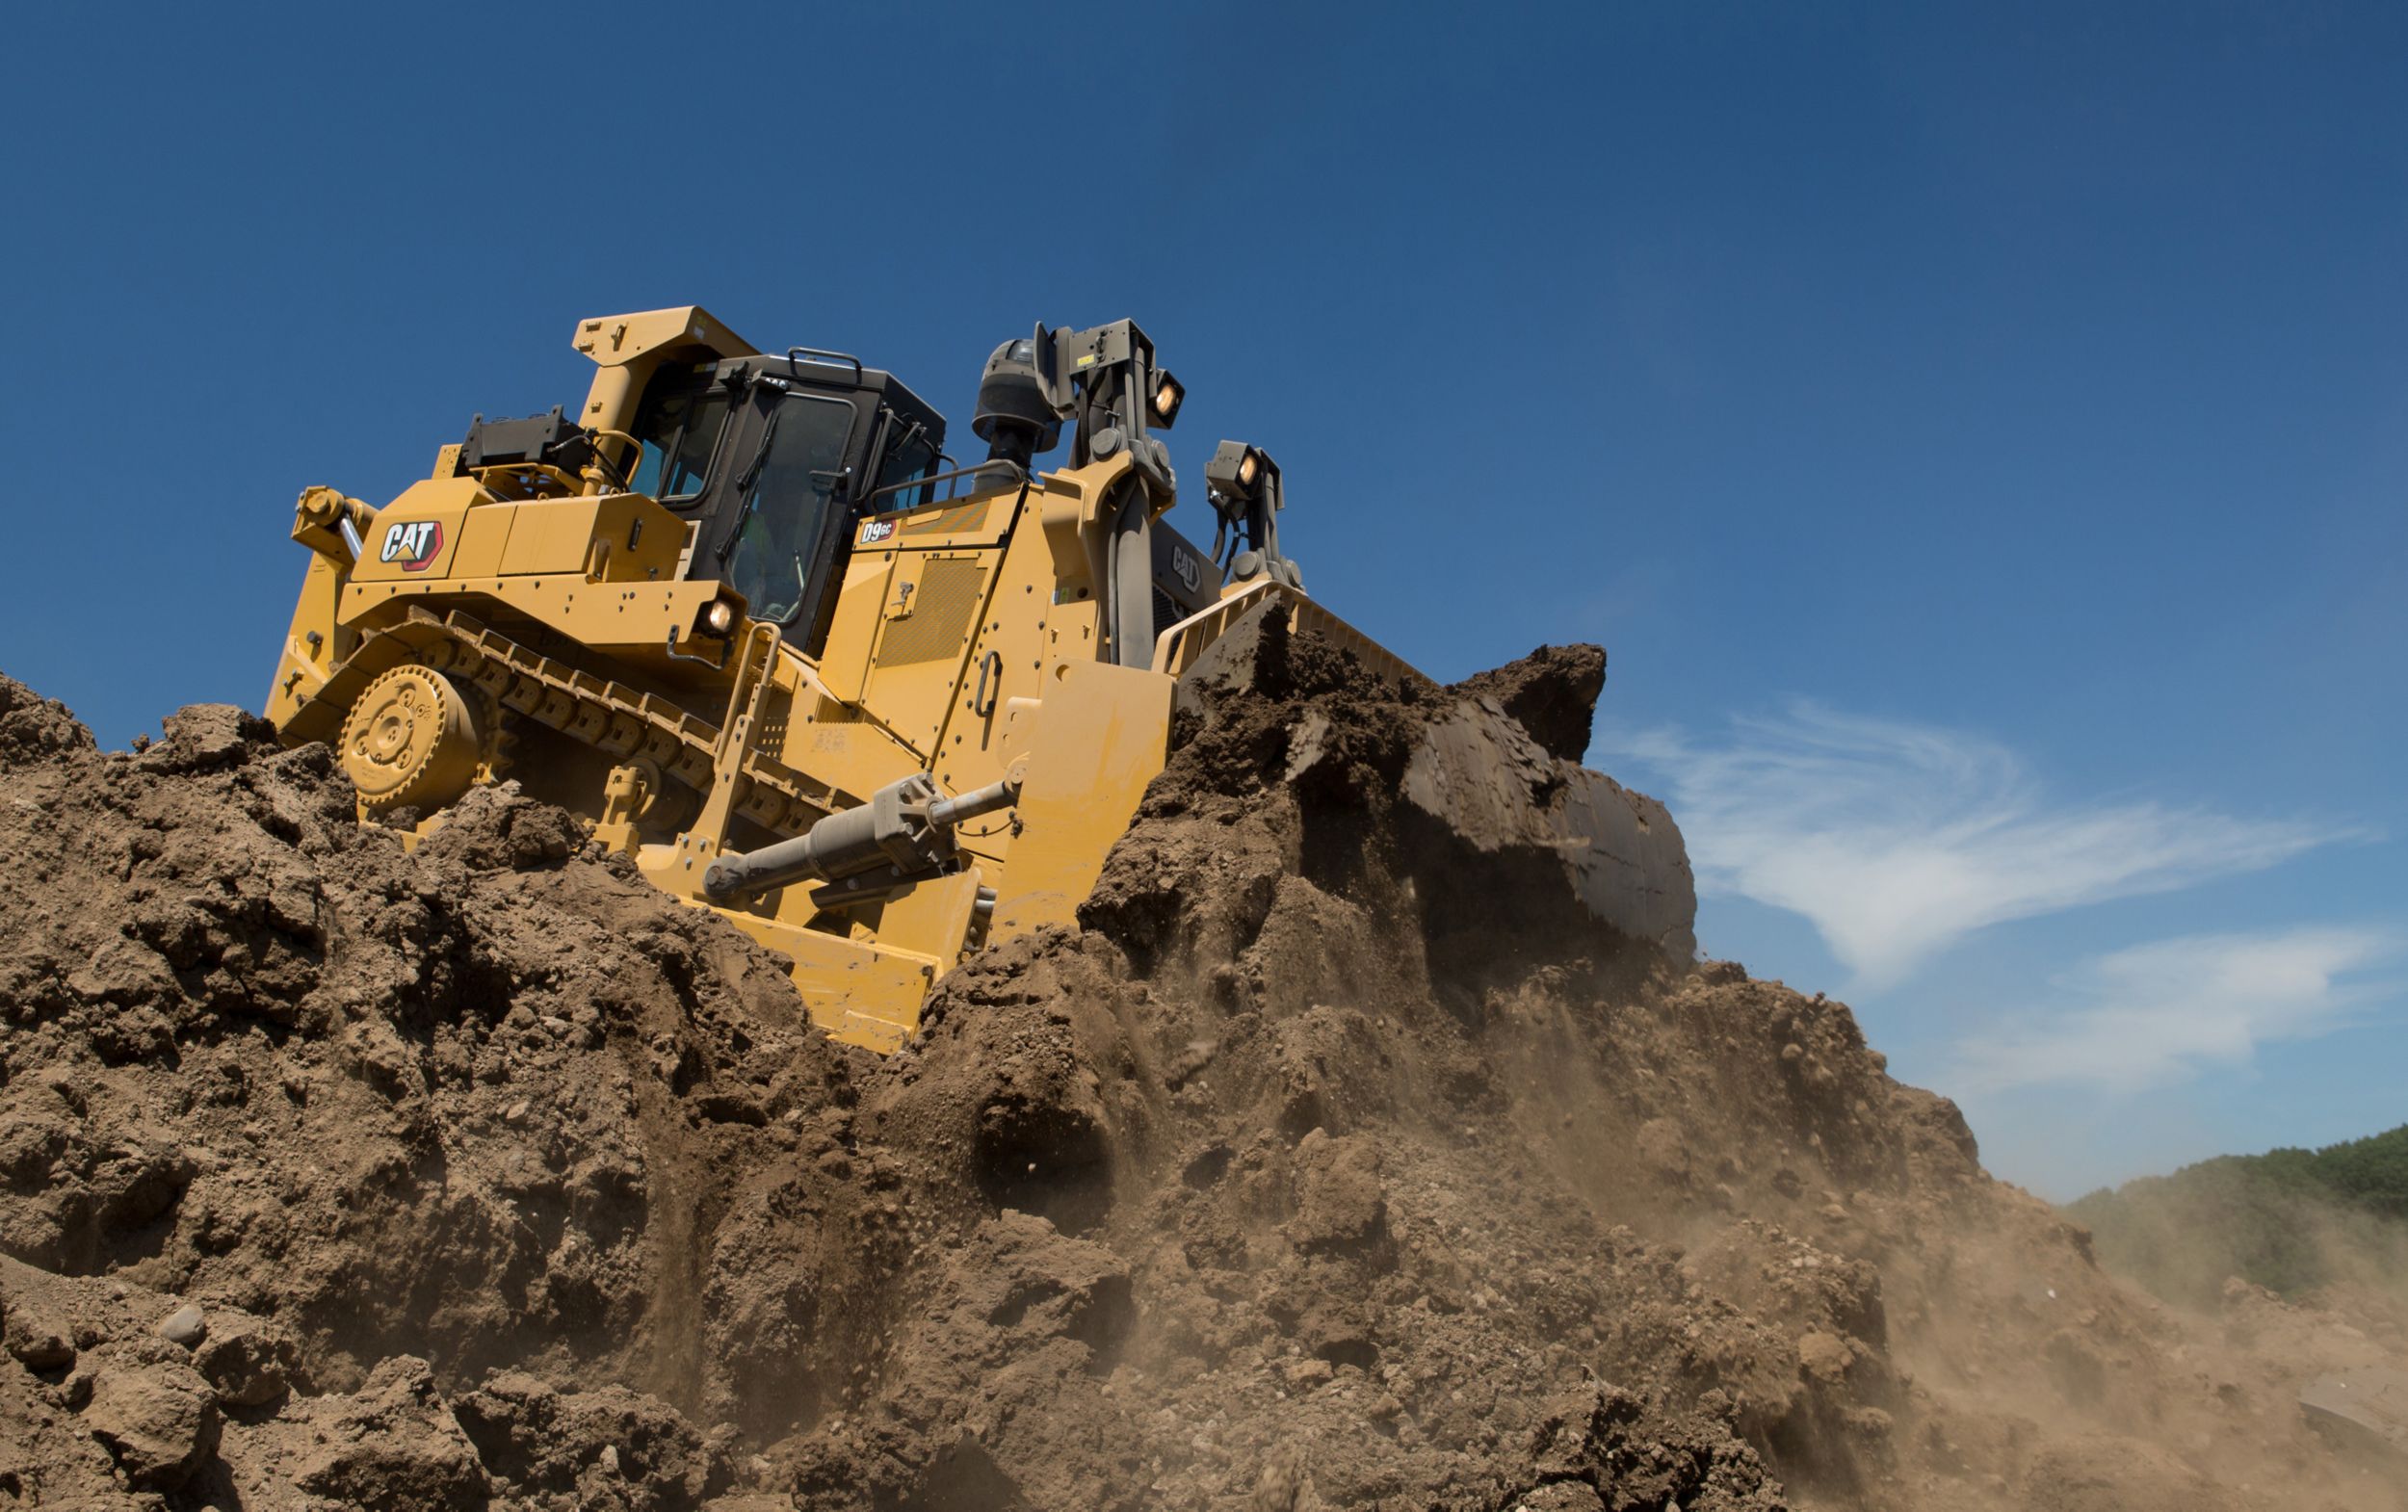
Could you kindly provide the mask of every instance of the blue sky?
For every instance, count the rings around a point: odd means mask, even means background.
[[[13,215],[0,247],[14,589],[0,601],[0,667],[72,704],[114,744],[185,700],[259,701],[303,559],[283,534],[302,484],[389,497],[477,412],[529,414],[583,394],[578,316],[700,301],[757,342],[848,348],[901,373],[963,426],[984,353],[1030,325],[1138,318],[1191,390],[1173,451],[1191,485],[1222,435],[1269,448],[1290,483],[1284,536],[1319,597],[1437,676],[1456,677],[1551,640],[1598,639],[1612,656],[1594,763],[1672,802],[1701,865],[1707,949],[1854,1005],[1899,1075],[1963,1100],[1995,1171],[2054,1196],[2217,1152],[2351,1137],[2408,1119],[2408,12],[2394,6],[1715,6],[1074,8],[1005,17],[993,7],[578,8],[499,21],[486,12],[39,8],[14,18],[0,143]]]

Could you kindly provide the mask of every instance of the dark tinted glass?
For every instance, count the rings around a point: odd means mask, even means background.
[[[647,404],[634,432],[643,449],[629,488],[666,502],[690,499],[701,491],[716,444],[728,413],[729,400],[725,389],[665,395]]]
[[[876,486],[882,489],[928,476],[935,466],[937,456],[934,445],[924,431],[907,432],[887,450]],[[878,501],[873,508],[885,511],[912,508],[927,501],[927,489],[907,489]]]
[[[790,622],[801,605],[827,519],[831,491],[841,467],[855,408],[848,403],[796,393],[782,400],[757,475],[744,502],[745,515],[729,556],[726,581],[746,598],[752,617],[782,623]]]

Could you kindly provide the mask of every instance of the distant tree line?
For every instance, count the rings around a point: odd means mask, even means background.
[[[2064,1210],[2092,1231],[2099,1261],[2173,1301],[2211,1304],[2233,1275],[2290,1296],[2344,1281],[2397,1285],[2408,1251],[2408,1124],[2381,1134],[2315,1150],[2282,1148],[2258,1156],[2226,1156],[2089,1194]]]

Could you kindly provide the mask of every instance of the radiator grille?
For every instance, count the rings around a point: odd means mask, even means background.
[[[964,646],[966,629],[979,606],[985,576],[981,558],[946,558],[929,562],[919,580],[913,611],[907,617],[889,622],[877,659],[880,666],[910,665],[958,655]]]

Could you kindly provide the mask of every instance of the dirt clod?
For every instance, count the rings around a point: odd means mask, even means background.
[[[1450,691],[1467,697],[1494,699],[1505,715],[1515,719],[1543,748],[1559,759],[1576,762],[1582,760],[1591,740],[1595,704],[1607,681],[1607,657],[1604,649],[1591,643],[1540,647],[1522,660],[1465,680]]]

